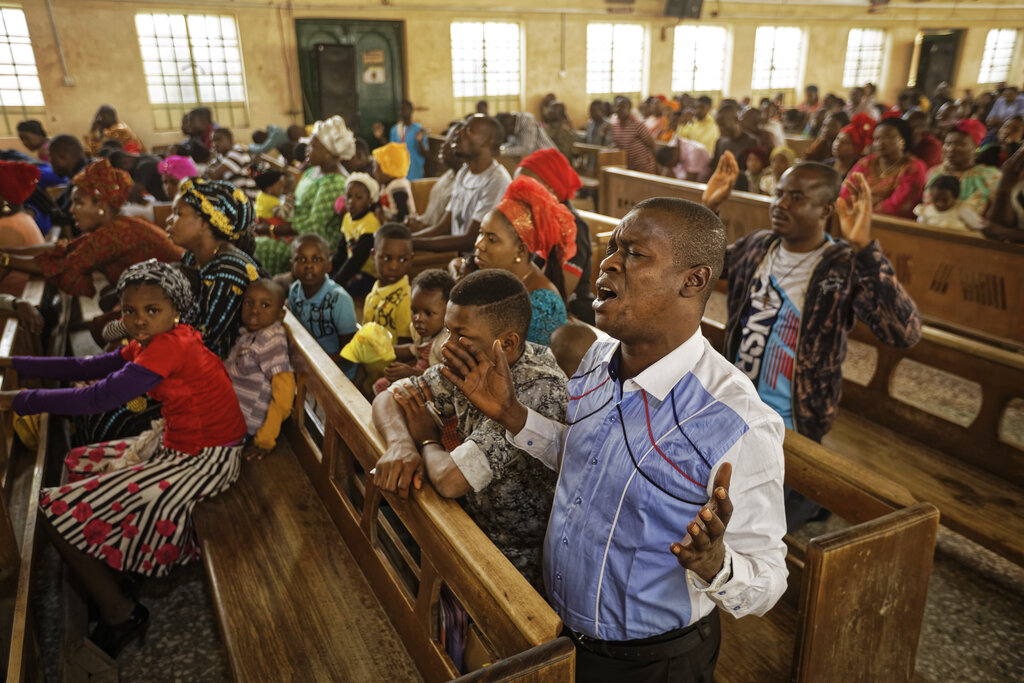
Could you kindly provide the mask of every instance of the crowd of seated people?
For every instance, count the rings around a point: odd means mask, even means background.
[[[873,332],[891,345],[912,345],[920,335],[920,317],[870,233],[871,215],[887,214],[1024,242],[1024,100],[1008,87],[994,98],[928,99],[908,91],[890,108],[876,102],[873,88],[854,88],[847,101],[809,86],[805,102],[789,110],[772,100],[649,97],[635,114],[630,97],[591,102],[586,130],[573,131],[564,106],[552,93],[538,113],[486,114],[486,105],[449,129],[435,161],[444,169],[424,206],[415,206],[412,182],[425,173],[429,145],[410,101],[401,102],[395,127],[375,141],[360,140],[340,115],[303,126],[266,126],[244,146],[203,107],[183,117],[183,143],[153,155],[109,105],[100,108],[86,136],[47,135],[39,122],[25,121],[18,134],[36,157],[8,152],[0,163],[0,265],[6,286],[17,289],[16,273],[38,274],[70,295],[98,296],[104,313],[91,326],[104,352],[88,359],[0,359],[26,377],[99,381],[76,388],[2,393],[0,403],[25,415],[46,411],[74,416],[76,446],[66,457],[72,484],[42,492],[42,526],[100,609],[94,640],[112,655],[145,630],[149,612],[118,583],[116,571],[158,576],[196,557],[189,516],[198,499],[222,492],[239,476],[241,459],[270,454],[291,408],[296,386],[282,321],[287,309],[374,405],[374,421],[389,445],[376,482],[402,494],[426,481],[463,505],[491,539],[584,637],[624,641],[659,635],[615,613],[613,630],[594,630],[582,594],[560,585],[565,561],[582,563],[585,577],[605,567],[562,537],[543,539],[548,516],[572,529],[575,505],[603,508],[620,495],[617,476],[591,483],[581,457],[633,456],[657,424],[680,427],[678,410],[711,407],[700,381],[726,387],[728,413],[701,418],[734,436],[710,447],[711,427],[695,426],[680,449],[700,454],[680,465],[657,453],[695,487],[669,506],[682,521],[617,540],[611,571],[624,605],[643,577],[630,577],[622,558],[661,543],[672,569],[686,568],[693,592],[663,598],[686,603],[684,620],[663,613],[654,627],[666,630],[711,627],[715,606],[758,612],[779,596],[781,534],[821,511],[781,485],[782,424],[820,441],[834,418],[845,338],[856,316],[869,317]],[[615,229],[605,261],[593,264],[589,229],[571,204],[581,186],[574,142],[622,148],[629,169],[707,183],[703,204],[715,211],[734,189],[773,197],[772,225],[726,248],[722,223],[707,209],[675,199],[643,202]],[[718,505],[728,497],[731,456],[741,439],[757,439],[759,473],[738,470],[738,526],[762,518],[761,530],[725,550]],[[726,361],[707,361],[697,325],[718,275],[730,281]],[[417,253],[456,252],[448,270],[416,268]],[[782,380],[767,373],[769,353],[788,359],[789,375]],[[663,492],[674,475],[658,462],[646,480]],[[807,284],[825,276],[843,285],[824,294]],[[834,214],[842,226],[838,240],[824,230]],[[47,243],[42,227],[59,226],[61,240]],[[161,203],[169,208],[166,227],[152,222]],[[799,136],[811,142],[802,156],[789,146]],[[502,154],[518,158],[513,175],[498,160]],[[764,571],[770,586],[750,583],[755,571]],[[605,412],[575,432],[559,430]],[[591,493],[563,492],[564,480]],[[783,342],[801,337],[801,352]],[[623,438],[604,430],[621,423]]]

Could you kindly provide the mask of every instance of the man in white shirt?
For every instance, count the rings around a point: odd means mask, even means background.
[[[564,425],[527,409],[516,399],[507,362],[491,359],[464,338],[448,352],[442,372],[484,413],[506,428],[508,439],[560,473],[544,547],[544,578],[549,600],[577,646],[577,681],[711,681],[720,641],[719,608],[734,617],[767,612],[785,591],[782,420],[760,400],[749,380],[713,349],[700,333],[700,319],[725,257],[725,229],[718,217],[698,205],[680,199],[657,198],[638,203],[615,229],[597,283],[596,324],[613,338],[596,341],[567,385],[570,399]]]
[[[512,179],[506,169],[494,159],[505,133],[499,123],[488,116],[477,114],[470,117],[458,134],[456,142],[458,153],[466,162],[455,176],[450,199],[444,216],[435,225],[413,233],[414,249],[426,251],[451,251],[468,252],[472,250],[484,216],[496,206]]]

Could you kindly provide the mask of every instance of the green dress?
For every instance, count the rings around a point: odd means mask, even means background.
[[[324,174],[319,167],[312,167],[303,173],[295,189],[295,204],[291,224],[296,234],[314,233],[325,237],[333,250],[337,246],[340,236],[341,217],[335,211],[335,201],[346,192],[346,179],[339,174]],[[269,237],[257,237],[254,256],[271,275],[290,272],[290,242]]]

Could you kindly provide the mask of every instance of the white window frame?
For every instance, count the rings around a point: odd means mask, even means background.
[[[685,92],[692,95],[708,95],[717,100],[725,90],[728,81],[731,56],[731,33],[726,27],[707,25],[680,25],[675,27],[673,54],[672,93]],[[718,71],[718,81],[714,82],[714,75],[707,77],[708,69],[705,70],[705,76],[701,76],[701,61],[708,61],[702,58],[701,47],[711,41],[702,38],[702,34],[709,37],[711,31],[721,36],[722,54],[717,58],[712,54],[710,72]],[[712,79],[710,83],[705,78]],[[720,69],[715,66],[720,64]]]
[[[173,130],[179,127],[182,115],[197,107],[209,107],[218,123],[231,127],[248,128],[248,100],[241,38],[236,19],[233,15],[192,12],[139,12],[135,14],[136,31],[146,82],[146,89],[157,130]],[[216,30],[211,35],[206,32],[213,26]]]
[[[853,28],[849,31],[844,62],[844,67],[842,84],[844,88],[850,88],[862,86],[866,83],[879,83],[882,78],[882,74],[886,52],[886,32],[881,29]],[[876,49],[878,53],[877,64],[872,67],[864,64],[873,60],[870,55]]]
[[[610,99],[615,96],[622,95],[630,98],[636,106],[642,94],[647,88],[649,38],[647,28],[644,24],[629,22],[613,22],[603,21],[587,23],[586,72],[586,90],[588,98]],[[626,36],[615,37],[616,28],[639,29],[640,46],[638,79],[627,82],[623,62],[619,61],[618,78],[616,74],[616,41],[626,40]],[[608,26],[612,27],[612,46],[591,45],[591,27]],[[591,67],[598,57],[607,64],[607,78],[599,77]],[[630,55],[634,52],[629,46],[619,44],[618,49],[620,54],[626,49]],[[605,50],[608,56],[606,61],[601,55]]]
[[[0,6],[0,136],[13,137],[17,135],[17,124],[24,119],[45,119],[45,100],[39,76],[38,67],[24,10],[20,7]]]
[[[475,112],[476,103],[481,100],[487,100],[491,113],[522,110],[524,88],[522,79],[525,69],[523,30],[519,22],[507,21],[460,20],[451,22],[449,31],[451,44],[452,89],[456,116]],[[487,41],[488,31],[495,35],[500,28],[514,26],[517,33],[517,42],[515,46],[501,45],[489,47]],[[509,61],[504,58],[513,50],[517,61],[515,69],[504,68],[501,62]],[[461,38],[456,34],[478,30],[479,38]],[[499,65],[493,73],[494,77],[490,79],[487,66],[489,59]],[[475,69],[481,76],[475,83],[463,74],[472,75]],[[470,63],[470,68],[460,68],[460,63]]]
[[[1010,71],[1019,46],[1020,31],[1016,29],[997,28],[989,30],[986,35],[985,45],[977,79],[979,84],[992,84],[1007,81],[1010,75]],[[1001,62],[1005,54],[1005,63]]]
[[[799,86],[806,53],[805,45],[806,33],[800,26],[758,26],[755,35],[754,61],[752,72],[751,90],[759,92],[764,91],[776,92],[781,91],[794,90]],[[795,41],[798,45],[795,64],[776,66],[776,57],[780,43]],[[759,63],[768,60],[768,81],[758,81],[763,68],[759,69]],[[768,31],[772,32],[770,45],[760,44],[757,35],[766,35]],[[784,79],[778,73],[792,71],[792,80]]]

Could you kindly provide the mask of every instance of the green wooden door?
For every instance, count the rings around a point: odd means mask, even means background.
[[[357,121],[350,121],[351,115],[345,118],[359,136],[368,141],[372,136],[372,124],[381,120],[388,129],[396,121],[399,104],[404,94],[404,26],[402,22],[335,19],[298,19],[296,23],[299,63],[305,123],[309,123],[336,114],[357,111]],[[355,59],[324,59],[325,53],[343,52],[329,49],[333,46],[352,46]],[[353,84],[356,91],[350,95],[355,101],[343,101]],[[345,69],[346,73],[339,73],[336,69]],[[347,73],[350,64],[353,72]]]

